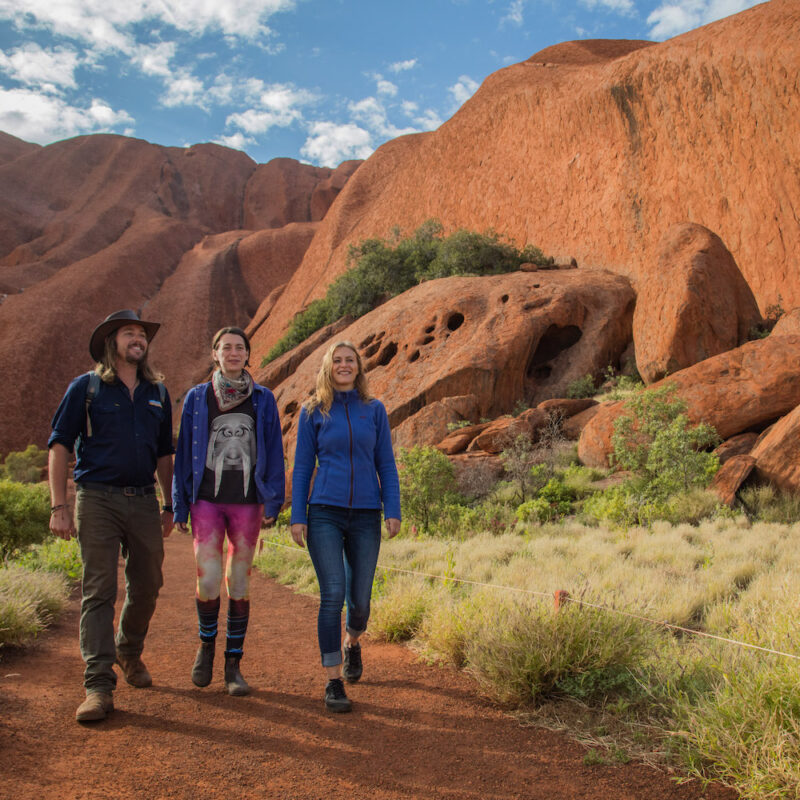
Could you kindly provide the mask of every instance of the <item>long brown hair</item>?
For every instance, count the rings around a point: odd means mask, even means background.
[[[113,383],[117,376],[116,362],[117,356],[117,350],[116,339],[119,329],[112,331],[105,339],[103,358],[96,365],[94,370],[100,377],[102,381],[108,384]],[[164,380],[164,376],[154,371],[148,362],[149,340],[148,346],[141,361],[137,364],[137,373],[140,380],[155,383]]]
[[[333,343],[328,349],[323,358],[321,366],[317,376],[315,393],[303,404],[309,414],[318,406],[325,417],[329,416],[331,406],[333,401],[335,390],[332,377],[333,359],[334,352],[339,348],[348,348],[355,354],[358,370],[354,385],[357,390],[362,401],[367,402],[372,399],[369,390],[362,359],[354,344],[345,340]]]

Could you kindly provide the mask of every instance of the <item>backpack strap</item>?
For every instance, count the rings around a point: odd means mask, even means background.
[[[86,434],[89,439],[92,435],[92,428],[89,413],[90,406],[99,390],[100,384],[100,376],[94,371],[89,374],[89,379],[86,390],[85,399],[86,423]]]
[[[89,381],[87,385],[85,397],[86,423],[86,434],[89,439],[92,435],[92,431],[91,420],[89,414],[90,407],[99,390],[101,381],[100,376],[94,371],[89,374]],[[164,382],[158,381],[157,384],[160,400],[163,406],[166,400],[166,388]]]

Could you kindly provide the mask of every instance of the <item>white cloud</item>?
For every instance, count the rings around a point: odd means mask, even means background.
[[[387,96],[396,96],[398,92],[398,87],[389,81],[384,79],[377,80],[377,90],[379,94]]]
[[[524,8],[526,0],[512,0],[512,1],[505,16],[501,18],[500,24],[502,27],[505,23],[509,23],[519,28],[524,22]]]
[[[454,85],[447,89],[453,98],[456,108],[464,104],[475,92],[479,88],[479,84],[468,76],[462,75]]]
[[[170,65],[171,60],[175,57],[176,47],[175,42],[162,42],[155,44],[137,44],[131,54],[133,63],[137,65],[144,74],[167,78],[171,76],[172,72]]]
[[[97,49],[130,52],[133,46],[130,30],[135,25],[143,24],[167,27],[195,35],[217,30],[225,35],[250,39],[268,36],[271,32],[265,23],[275,13],[295,8],[295,0],[228,0],[217,2],[206,0],[125,0],[121,2],[109,2],[105,0],[0,0],[0,17],[11,20],[20,29],[35,27],[47,28],[57,35],[87,42]]]
[[[636,11],[633,0],[581,0],[582,5],[592,10],[599,6],[611,11],[619,13],[625,16],[631,16],[635,15]]]
[[[28,43],[14,50],[8,56],[0,50],[0,70],[7,72],[12,79],[29,86],[37,86],[49,92],[58,91],[57,87],[76,88],[74,72],[78,62],[78,55],[74,50],[60,47],[50,50],[45,50],[35,43]]]
[[[387,110],[383,103],[377,97],[368,97],[356,102],[351,102],[347,107],[355,120],[362,123],[381,138],[392,138],[410,133],[418,132],[414,127],[399,128],[389,122]]]
[[[760,0],[677,0],[673,2],[666,2],[653,11],[647,18],[647,24],[651,26],[649,33],[650,37],[657,40],[663,40],[744,10],[757,4]]]
[[[215,143],[238,150],[245,150],[246,146],[252,144],[256,144],[256,139],[247,136],[240,132],[237,132],[229,136],[220,136],[214,140]]]
[[[206,96],[204,84],[201,80],[194,76],[187,70],[179,70],[174,76],[170,76],[165,79],[165,91],[160,98],[161,104],[166,107],[189,106],[194,105],[206,108]]]
[[[94,98],[88,107],[77,107],[69,104],[59,97],[43,95],[27,89],[0,90],[0,129],[27,141],[46,144],[56,140],[89,133],[108,132],[133,123],[133,119],[125,110],[116,111],[103,101]]]
[[[370,133],[366,130],[353,123],[339,125],[332,122],[320,121],[310,124],[309,129],[309,135],[301,149],[301,154],[313,162],[322,166],[336,167],[343,161],[353,159],[367,159],[373,151]]]
[[[389,69],[391,72],[398,73],[412,69],[417,65],[418,61],[416,58],[403,61],[395,62],[389,65]]]
[[[303,89],[298,89],[290,84],[264,84],[260,79],[251,79],[244,87],[245,97],[252,107],[244,111],[231,114],[226,118],[226,126],[239,128],[243,132],[251,136],[262,135],[274,127],[287,127],[296,122],[302,122],[304,118],[302,106],[316,101],[318,97],[313,93]],[[232,88],[221,80],[220,91],[224,92]],[[232,137],[238,136],[235,132]]]
[[[434,130],[441,126],[442,121],[438,113],[432,109],[426,109],[420,116],[415,117],[413,121],[423,130],[428,131]]]

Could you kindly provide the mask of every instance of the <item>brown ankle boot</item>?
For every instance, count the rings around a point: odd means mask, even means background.
[[[105,719],[114,707],[112,694],[108,692],[92,691],[87,693],[86,698],[76,711],[76,721],[81,722],[99,721]]]
[[[126,656],[117,652],[116,662],[121,668],[126,682],[131,685],[138,688],[146,688],[152,686],[152,677],[141,659],[140,655],[130,656]]]
[[[241,656],[237,656],[225,655],[224,679],[228,695],[237,696],[244,696],[250,694],[250,687],[242,676],[239,667]]]

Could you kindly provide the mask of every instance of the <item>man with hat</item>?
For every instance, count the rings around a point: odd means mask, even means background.
[[[170,401],[159,375],[155,374],[147,362],[148,347],[160,324],[143,321],[130,309],[111,313],[92,333],[89,349],[96,369],[72,380],[53,418],[49,447],[49,478],[52,503],[50,529],[56,535],[69,540],[77,531],[83,565],[80,647],[86,666],[84,676],[86,699],[75,712],[79,723],[104,719],[113,708],[113,691],[117,682],[113,664],[119,664],[127,682],[136,687],[149,687],[153,681],[140,656],[162,582],[163,540],[173,529],[173,517],[170,503],[172,474],[172,421]],[[113,625],[120,546],[125,560],[126,594],[115,638]],[[75,447],[74,479],[76,484],[75,525],[69,510],[66,496],[68,460]],[[156,476],[166,504],[159,508],[153,481]]]

